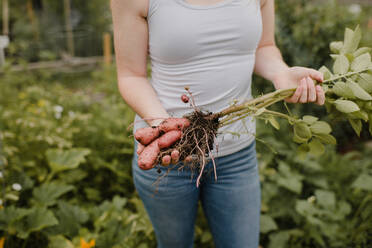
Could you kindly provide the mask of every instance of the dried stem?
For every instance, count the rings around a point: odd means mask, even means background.
[[[215,181],[217,181],[217,177],[216,168],[215,160],[213,154],[212,154],[210,149],[208,145],[207,146],[209,155],[210,155],[213,165],[215,178]],[[205,131],[206,135],[206,140],[207,144],[209,143],[207,131],[206,133]]]

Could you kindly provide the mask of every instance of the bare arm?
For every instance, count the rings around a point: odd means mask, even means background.
[[[315,102],[318,104],[324,104],[325,97],[322,88],[314,85],[313,80],[323,81],[323,75],[316,70],[302,67],[290,67],[284,62],[281,54],[275,43],[275,15],[274,0],[261,0],[261,6],[263,29],[262,37],[256,52],[255,73],[273,82],[276,89],[289,88],[293,88],[297,87],[297,89],[293,96],[286,101],[291,102],[299,102],[303,103],[310,102]]]
[[[111,7],[113,20],[114,34],[114,39],[117,68],[118,84],[119,90],[123,98],[130,107],[142,118],[166,118],[170,116],[162,106],[154,90],[148,81],[146,72],[148,40],[148,30],[146,18],[147,14],[147,7],[148,1],[144,0],[111,0]],[[147,120],[148,125],[158,125],[162,120]]]
[[[274,1],[272,0],[262,0],[261,3],[262,20],[263,26],[263,31],[260,43],[256,52],[256,58],[255,73],[271,81],[273,81],[277,73],[278,73],[289,68],[285,63],[282,58],[281,53],[277,47],[275,43],[275,36],[274,38],[275,30],[275,24]],[[269,70],[266,68],[272,68]]]

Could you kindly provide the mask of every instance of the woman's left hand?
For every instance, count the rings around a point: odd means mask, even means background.
[[[286,99],[287,102],[294,103],[302,103],[313,102],[319,105],[323,105],[325,101],[325,93],[320,85],[315,85],[313,79],[319,82],[323,82],[323,74],[313,69],[302,67],[291,67],[277,74],[273,81],[274,85],[276,89],[297,88],[295,92],[291,97]]]

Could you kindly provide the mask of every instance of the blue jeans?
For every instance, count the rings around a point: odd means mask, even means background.
[[[193,247],[194,227],[197,211],[198,201],[200,200],[211,230],[216,248],[257,248],[259,244],[260,194],[260,187],[255,147],[255,141],[247,147],[233,154],[216,158],[217,174],[218,178],[215,182],[212,161],[208,162],[199,187],[196,187],[196,180],[198,173],[193,173],[188,169],[178,170],[182,163],[175,165],[165,177],[168,168],[160,167],[161,173],[160,175],[155,168],[148,171],[141,170],[137,164],[137,155],[135,155],[132,162],[134,183],[139,195],[143,202],[154,228],[159,248],[188,248]],[[158,180],[161,175],[165,176]]]

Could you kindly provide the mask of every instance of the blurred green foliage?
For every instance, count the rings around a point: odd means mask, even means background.
[[[123,102],[116,88],[114,70],[110,68],[83,75],[50,74],[45,72],[17,74],[7,73],[2,77],[0,99],[1,175],[0,182],[4,187],[1,193],[0,226],[0,236],[6,236],[6,247],[57,247],[56,243],[66,243],[66,247],[79,247],[79,239],[95,240],[97,247],[156,247],[153,231],[142,204],[134,190],[131,175],[132,137],[127,128],[133,119],[133,113]],[[343,247],[347,245],[354,247],[368,247],[372,226],[372,209],[368,207],[372,202],[372,146],[371,142],[358,145],[358,150],[343,155],[336,152],[333,146],[327,148],[325,155],[318,157],[309,156],[304,160],[299,158],[288,127],[283,122],[279,131],[258,122],[258,137],[266,142],[258,144],[262,190],[261,244],[267,247]],[[207,223],[200,209],[196,230],[196,247],[214,247]]]

